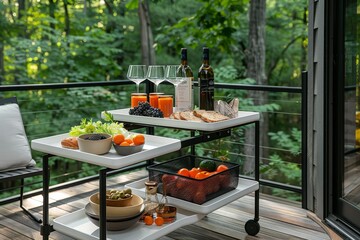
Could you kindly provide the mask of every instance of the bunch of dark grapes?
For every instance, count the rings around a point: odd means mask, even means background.
[[[129,114],[132,115],[145,116],[152,117],[163,118],[163,113],[160,109],[151,107],[149,103],[147,102],[139,102],[138,106],[135,107],[129,110]]]

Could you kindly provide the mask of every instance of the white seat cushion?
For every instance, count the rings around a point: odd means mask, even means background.
[[[35,166],[35,162],[32,158],[31,151],[24,127],[19,107],[17,104],[7,104],[5,105],[0,105],[0,167],[0,171],[5,171],[14,169],[23,168],[29,166]]]

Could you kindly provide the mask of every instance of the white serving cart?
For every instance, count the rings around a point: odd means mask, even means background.
[[[239,112],[238,117],[225,121],[213,123],[202,123],[161,118],[134,116],[128,114],[129,109],[107,111],[113,115],[115,120],[126,123],[140,125],[144,127],[167,127],[188,130],[192,131],[192,137],[182,140],[145,134],[145,145],[143,151],[127,156],[118,156],[113,148],[106,155],[95,155],[75,150],[62,148],[60,143],[62,139],[69,135],[64,134],[33,140],[31,144],[33,149],[44,153],[43,160],[43,193],[44,197],[43,208],[43,223],[41,227],[41,233],[44,239],[48,239],[51,232],[56,231],[77,239],[124,239],[135,240],[156,239],[186,225],[192,224],[200,220],[206,215],[227,204],[250,193],[255,192],[255,216],[246,223],[245,229],[249,235],[255,235],[260,231],[259,219],[259,113],[253,112]],[[169,203],[178,207],[177,221],[161,226],[149,226],[139,223],[126,230],[120,231],[106,231],[106,212],[105,197],[107,172],[111,169],[119,169],[169,153],[177,151],[185,147],[231,135],[231,129],[242,125],[255,124],[255,180],[240,178],[237,188],[218,197],[199,205],[168,196]],[[59,156],[105,167],[99,171],[100,199],[100,228],[87,219],[84,208],[57,218],[51,224],[49,220],[49,179],[50,173],[48,161],[51,156]],[[145,197],[145,178],[125,186],[132,188],[135,194]],[[194,131],[198,132],[197,136]]]

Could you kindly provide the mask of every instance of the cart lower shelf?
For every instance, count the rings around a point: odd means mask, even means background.
[[[200,205],[190,202],[169,196],[167,198],[169,204],[174,205],[183,209],[196,213],[204,214],[208,214],[216,210],[221,207],[226,205],[234,201],[259,189],[259,184],[257,181],[241,178],[239,180],[237,188],[221,195]],[[145,178],[125,185],[125,187],[132,189],[133,193],[145,198],[145,182],[149,179]],[[160,200],[162,195],[158,194]]]
[[[222,207],[235,200],[259,189],[259,185],[256,181],[239,178],[239,183],[237,188],[205,203],[201,205],[196,204],[170,197],[168,198],[169,203],[178,207],[176,222],[165,224],[161,227],[154,225],[148,226],[143,223],[139,222],[130,228],[122,231],[107,231],[106,235],[107,239],[150,240],[159,238],[181,227],[195,223],[199,221],[207,214],[221,207]],[[59,232],[74,238],[86,240],[99,239],[100,228],[91,222],[86,215],[84,209],[81,209],[75,212],[56,218],[53,223],[53,228]],[[132,188],[133,192],[143,197],[145,196],[144,182],[148,179],[143,179],[127,185],[125,186]]]
[[[159,238],[174,231],[179,228],[200,221],[205,215],[193,213],[182,209],[178,209],[177,218],[175,222],[170,224],[165,224],[161,226],[151,225],[153,226],[148,226],[141,222],[136,223],[136,224],[128,229],[121,231],[107,231],[107,239],[147,240],[151,240]],[[72,213],[55,219],[53,225],[54,229],[57,231],[74,238],[84,240],[98,240],[100,232],[99,228],[89,220],[85,213],[85,209],[82,209]]]

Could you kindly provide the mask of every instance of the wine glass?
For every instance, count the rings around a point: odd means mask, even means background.
[[[177,89],[179,84],[186,80],[186,73],[183,68],[182,68],[178,65],[169,65],[166,67],[165,76],[166,80],[171,83],[175,86],[175,104],[179,103],[178,102]]]
[[[186,80],[186,74],[183,70],[179,65],[168,65],[166,68],[165,75],[165,79],[176,87],[182,82],[185,80]]]
[[[163,65],[151,65],[148,67],[147,76],[146,74],[147,79],[155,84],[156,88],[156,92],[158,92],[158,85],[165,80],[165,66]]]
[[[146,79],[146,66],[144,65],[130,65],[127,74],[127,78],[132,81],[136,83],[137,87],[137,93],[139,93],[139,87],[140,83]]]

